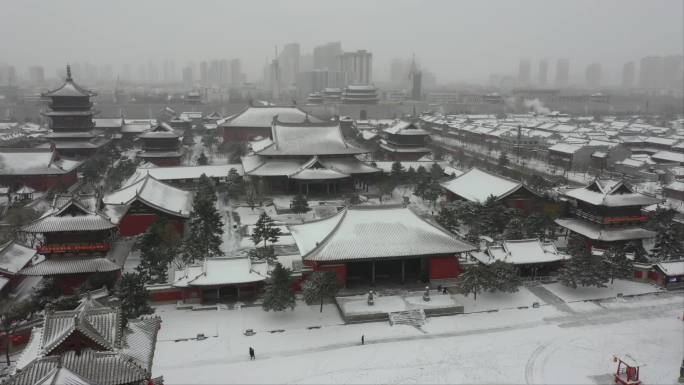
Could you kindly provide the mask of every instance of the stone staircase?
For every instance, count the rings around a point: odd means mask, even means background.
[[[425,314],[423,309],[414,309],[410,310],[396,312],[392,312],[388,313],[389,322],[392,326],[396,324],[417,326],[421,326],[425,324],[426,320]]]

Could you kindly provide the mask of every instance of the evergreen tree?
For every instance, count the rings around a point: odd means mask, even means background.
[[[292,310],[295,308],[295,296],[290,275],[291,273],[290,269],[284,268],[280,263],[276,263],[275,267],[272,271],[264,292],[262,307],[265,311],[273,310],[274,311],[282,311],[288,308]]]
[[[258,193],[255,186],[253,181],[250,180],[246,187],[245,198],[247,203],[251,209],[253,211],[256,206],[258,197]]]
[[[187,129],[183,132],[182,143],[183,145],[188,146],[192,146],[195,144],[194,141],[194,133],[192,129]]]
[[[633,276],[634,270],[633,261],[626,257],[626,253],[623,247],[613,247],[607,251],[604,256],[604,262],[606,263],[610,278],[611,286],[613,283],[615,278],[622,278],[627,279]]]
[[[414,183],[414,182],[416,179],[417,174],[415,169],[413,167],[409,167],[406,172],[405,175],[405,179],[410,183]]]
[[[193,204],[193,210],[190,216],[189,225],[189,236],[183,246],[183,251],[182,255],[184,263],[191,263],[196,260],[201,259],[222,256],[223,252],[220,248],[222,243],[223,227],[223,222],[215,204],[216,200],[216,193],[210,180],[203,174],[200,178],[197,191],[194,197]]]
[[[386,195],[390,195],[391,196],[393,192],[396,187],[397,183],[392,177],[388,177],[386,176],[381,178],[378,185],[379,190],[380,194],[380,201],[382,201],[382,197]]]
[[[227,185],[227,189],[229,196],[234,198],[240,196],[243,192],[243,179],[235,168],[231,168],[228,174],[226,183]]]
[[[653,257],[658,261],[679,260],[684,256],[684,248],[682,244],[683,240],[682,234],[676,234],[675,225],[669,226],[660,226],[657,231],[655,242],[652,252]]]
[[[149,295],[144,286],[143,278],[138,273],[124,273],[114,289],[115,294],[120,300],[123,319],[126,320],[140,317],[145,314],[151,314],[153,311],[149,304]]]
[[[168,267],[178,254],[180,238],[176,229],[166,218],[162,217],[151,225],[141,238],[139,244],[141,261],[136,270],[145,282],[154,283],[165,283],[167,280],[167,275]]]
[[[516,269],[512,264],[501,261],[497,261],[485,267],[490,271],[486,276],[490,278],[486,283],[488,292],[506,292],[508,293],[517,292],[519,287],[522,285],[522,281]]]
[[[498,166],[501,168],[506,168],[510,163],[510,161],[506,152],[501,152],[499,157],[498,160]]]
[[[214,132],[210,131],[208,131],[203,135],[202,139],[202,143],[205,147],[211,151],[212,147],[218,144],[218,140]]]
[[[579,286],[587,286],[606,287],[605,283],[608,281],[609,273],[602,259],[594,256],[586,245],[582,237],[573,233],[568,240],[568,251],[570,258],[559,271],[559,281],[566,286],[576,289]]]
[[[513,240],[524,239],[526,236],[525,230],[523,226],[523,220],[518,217],[513,217],[506,225],[506,227],[503,232],[502,238],[506,240]]]
[[[5,354],[7,367],[11,366],[10,357],[10,343],[13,336],[22,322],[27,320],[31,317],[33,310],[32,304],[28,301],[22,301],[16,302],[10,299],[3,299],[0,303],[0,330],[3,334],[5,345]]]
[[[471,293],[474,295],[474,300],[476,300],[477,294],[488,287],[490,284],[490,273],[486,266],[479,264],[466,266],[464,271],[457,277],[457,285],[459,288],[466,296]]]
[[[396,161],[392,163],[390,176],[394,180],[396,184],[398,184],[402,182],[405,174],[405,169],[403,165],[402,165],[400,161]]]
[[[257,221],[251,236],[251,240],[252,240],[255,246],[257,246],[262,242],[264,243],[264,247],[268,246],[268,242],[273,243],[277,242],[281,234],[281,230],[275,224],[273,219],[264,212],[262,212]]]
[[[437,163],[436,162],[432,164],[430,171],[430,176],[433,180],[437,181],[443,177],[444,175],[444,171],[442,167]]]
[[[123,158],[114,164],[114,165],[107,173],[105,183],[106,188],[111,189],[115,189],[120,187],[122,182],[128,178],[133,175],[137,168],[138,162],[127,158]]]
[[[291,202],[290,206],[293,212],[297,214],[303,214],[309,211],[309,207],[308,203],[306,199],[303,195],[298,195],[294,196]]]
[[[442,207],[439,212],[436,218],[437,223],[446,229],[454,233],[458,231],[459,227],[459,222],[454,215],[454,213],[447,207]]]
[[[525,217],[521,221],[521,225],[523,232],[527,238],[538,238],[543,241],[546,237],[546,231],[548,228],[552,228],[552,222],[548,216],[543,213],[538,212],[534,212]]]
[[[334,297],[341,287],[341,285],[337,278],[337,275],[333,272],[312,272],[307,278],[302,285],[302,292],[305,302],[309,305],[316,303],[320,303],[320,312],[322,312],[324,300],[334,298]]]
[[[421,165],[416,170],[416,174],[418,181],[426,179],[430,176],[429,175],[425,167]]]
[[[203,166],[208,164],[208,159],[204,152],[202,152],[197,158],[197,165],[199,166]]]

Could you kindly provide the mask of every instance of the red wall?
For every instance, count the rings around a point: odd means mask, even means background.
[[[460,271],[459,263],[457,258],[453,256],[449,257],[432,257],[430,260],[430,279],[442,279],[455,278],[459,275]]]
[[[86,273],[84,274],[79,274],[61,275],[55,276],[55,283],[62,293],[66,295],[71,295],[75,293],[75,289],[79,287],[85,283],[90,274]]]
[[[309,262],[305,260],[305,265],[309,266],[315,271],[329,271],[334,272],[342,283],[346,283],[347,273],[346,264],[323,265]],[[306,278],[302,279],[306,281]]]
[[[271,127],[259,128],[254,128],[232,127],[229,128],[223,128],[223,142],[247,141],[251,140],[259,136],[266,138],[271,136]]]
[[[10,186],[18,186],[25,185],[40,191],[46,191],[56,186],[61,185],[61,187],[66,188],[70,187],[77,182],[77,179],[76,169],[68,173],[60,175],[37,175],[4,177],[0,178],[0,184]]]
[[[186,299],[201,299],[201,288],[174,288],[162,291],[154,291],[150,292],[150,297],[151,301],[156,302],[174,302]]]
[[[158,219],[158,216],[154,214],[126,214],[121,220],[119,224],[119,232],[120,236],[133,236],[143,234],[149,227],[152,224]],[[184,221],[179,219],[170,219],[169,221],[174,224],[180,235],[182,236],[184,232]]]

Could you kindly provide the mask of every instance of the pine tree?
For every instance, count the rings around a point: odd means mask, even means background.
[[[516,269],[512,264],[501,261],[497,261],[485,267],[489,270],[487,275],[490,279],[486,283],[486,289],[491,292],[506,292],[508,293],[517,292],[519,287],[522,285],[522,281]]]
[[[182,144],[187,146],[191,146],[195,144],[194,141],[194,134],[192,129],[186,129],[183,133]]]
[[[398,184],[402,182],[405,174],[405,169],[404,167],[400,161],[396,161],[392,163],[390,176],[394,180],[396,184]]]
[[[568,240],[568,251],[570,258],[559,271],[559,281],[566,286],[577,289],[578,286],[587,286],[606,287],[605,283],[609,280],[609,272],[601,258],[593,256],[582,237],[573,233]]]
[[[227,189],[229,196],[234,198],[240,196],[243,192],[243,179],[235,168],[231,168],[229,171],[226,182],[227,186]]]
[[[449,207],[442,207],[439,212],[436,218],[437,223],[446,229],[452,232],[456,232],[459,228],[459,221],[455,216],[452,210],[449,209]]]
[[[133,319],[145,314],[151,314],[153,311],[149,304],[149,295],[144,286],[143,278],[138,274],[134,273],[124,273],[116,286],[114,291],[121,303],[122,316],[124,320]]]
[[[436,181],[440,179],[444,176],[444,171],[442,167],[437,163],[436,162],[431,165],[430,174],[429,172],[431,178]]]
[[[273,219],[264,212],[262,212],[257,221],[251,236],[251,239],[255,246],[257,246],[262,242],[264,242],[264,247],[268,246],[268,242],[273,243],[277,242],[281,234],[281,230],[275,224]]]
[[[10,299],[4,299],[0,304],[0,330],[4,336],[6,363],[7,367],[11,366],[10,357],[10,344],[12,337],[19,327],[21,322],[27,320],[31,317],[33,310],[32,304],[28,301],[24,301],[16,302]]]
[[[306,199],[303,195],[295,195],[292,200],[290,206],[293,212],[297,214],[303,214],[309,211],[309,207],[308,203]]]
[[[320,303],[320,312],[322,312],[324,300],[334,298],[334,297],[341,287],[341,285],[337,278],[337,275],[333,272],[312,272],[307,278],[302,285],[302,293],[306,303],[309,305],[317,303]]]
[[[295,308],[295,294],[292,286],[291,273],[290,269],[284,268],[280,263],[276,263],[266,286],[263,298],[262,308],[266,311],[272,310],[275,311],[282,311],[288,308],[292,310]]]
[[[615,278],[630,278],[634,273],[634,268],[633,261],[627,258],[623,247],[613,247],[607,251],[604,256],[604,262],[606,263],[610,278],[611,286],[613,283]]]
[[[200,178],[197,191],[194,197],[193,204],[193,210],[190,216],[189,235],[183,246],[183,252],[182,254],[184,263],[191,263],[199,259],[222,256],[223,252],[220,248],[222,243],[223,227],[223,222],[219,213],[215,206],[216,198],[216,193],[210,180],[203,174]]]
[[[197,158],[197,165],[201,166],[209,164],[208,163],[208,159],[204,152],[202,152]]]
[[[656,260],[660,261],[675,260],[680,260],[684,255],[683,238],[681,234],[677,235],[674,224],[669,226],[659,226],[656,236],[655,244],[652,250],[652,254]]]
[[[506,168],[510,163],[510,161],[506,152],[501,152],[501,153],[498,159],[498,166],[501,168]]]
[[[145,282],[154,283],[165,283],[167,280],[167,271],[170,264],[175,258],[179,252],[179,244],[180,238],[176,229],[166,218],[162,217],[151,225],[141,238],[139,244],[141,262],[136,268]]]
[[[503,239],[508,240],[513,240],[522,239],[526,237],[525,229],[524,228],[522,219],[518,217],[514,217],[507,223],[502,235]]]
[[[457,278],[457,285],[461,292],[463,292],[466,296],[471,293],[474,295],[474,300],[476,300],[478,293],[490,286],[491,279],[490,278],[490,273],[486,266],[479,264],[475,265],[466,266],[465,269]]]

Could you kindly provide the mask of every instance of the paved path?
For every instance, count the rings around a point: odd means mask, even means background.
[[[526,287],[528,290],[544,302],[548,304],[553,306],[560,311],[568,313],[575,313],[575,311],[564,301],[559,297],[554,294],[541,285],[532,285]]]

